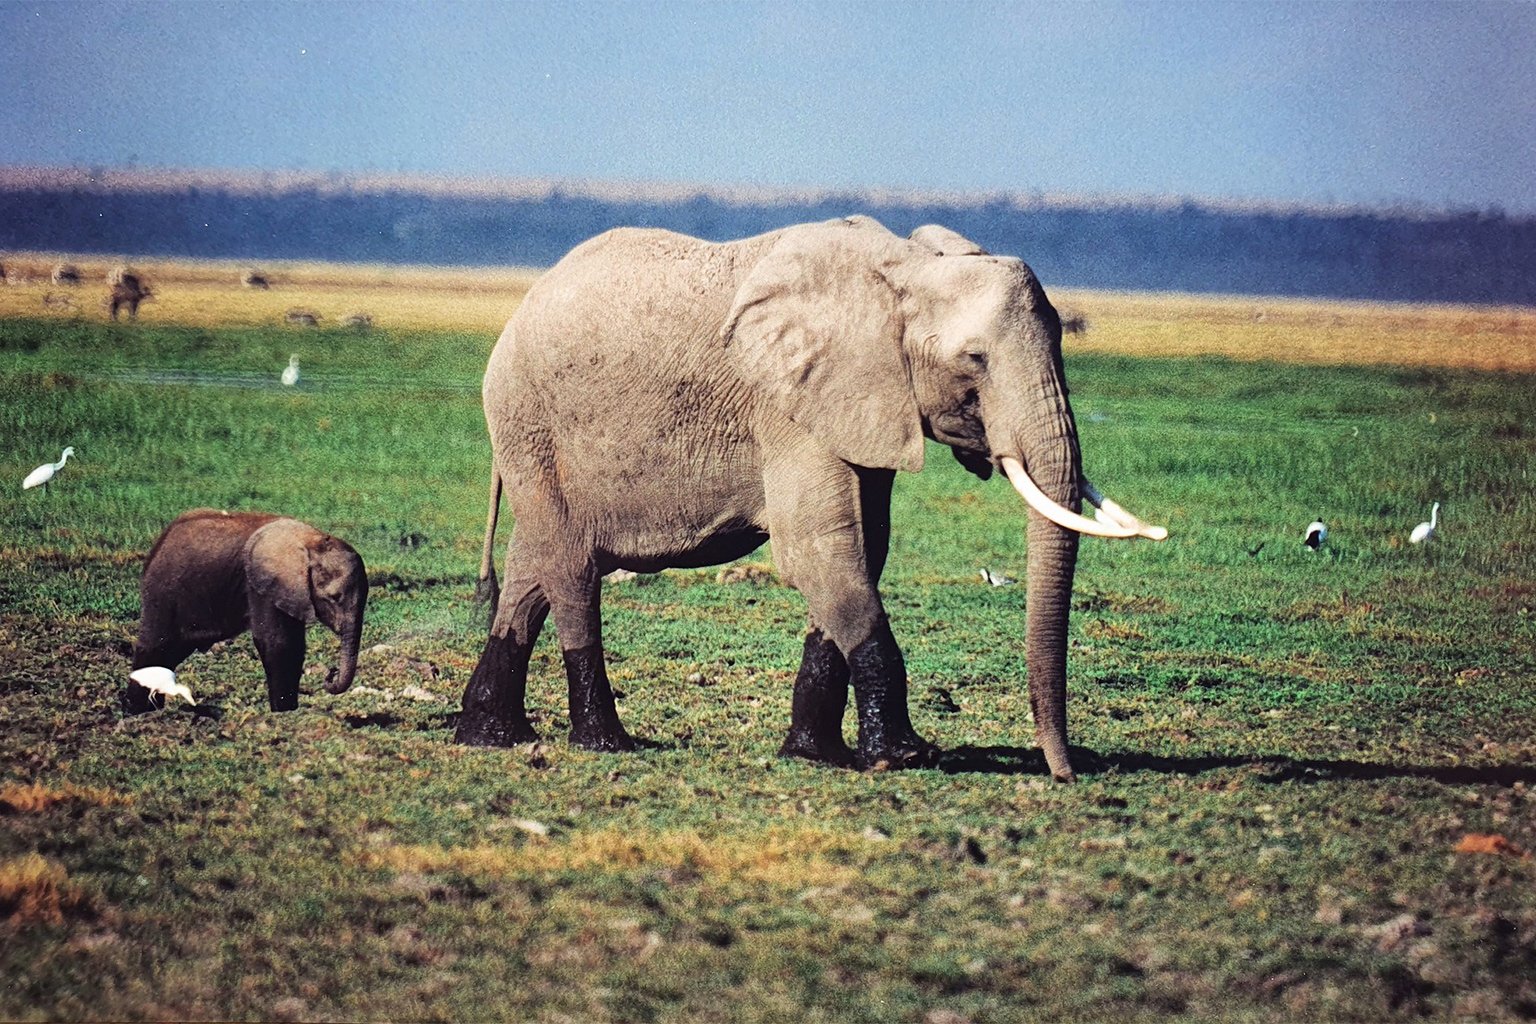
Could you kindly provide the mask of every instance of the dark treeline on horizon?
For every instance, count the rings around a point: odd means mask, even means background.
[[[352,193],[301,191],[266,196],[214,188],[111,191],[47,187],[0,189],[0,248],[159,257],[359,262],[444,265],[551,265],[578,242],[613,226],[658,226],[714,240],[744,237],[799,222],[866,212],[902,235],[923,223],[941,222],[995,252],[1023,256],[1048,287],[1298,296],[1391,301],[1536,305],[1536,220],[1489,213],[1405,214],[1370,211],[1247,211],[1198,205],[1027,207],[1005,201],[922,204],[872,201],[855,193],[829,195],[814,201],[740,202],[702,195],[678,201],[620,200],[559,191],[541,198],[463,197],[396,192]]]

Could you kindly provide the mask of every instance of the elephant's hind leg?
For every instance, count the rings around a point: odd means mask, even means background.
[[[588,558],[584,555],[570,559],[547,574],[544,583],[549,597],[567,675],[571,726],[570,741],[573,745],[596,751],[611,752],[631,751],[636,747],[619,719],[611,686],[606,674],[601,636],[600,597],[601,578]]]
[[[509,556],[508,583],[499,600],[497,616],[483,652],[467,686],[455,735],[457,743],[476,746],[509,746],[538,739],[526,715],[526,683],[531,652],[550,608],[540,584],[528,577],[514,578]]]

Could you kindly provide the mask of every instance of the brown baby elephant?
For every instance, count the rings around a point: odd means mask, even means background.
[[[132,661],[134,669],[150,666],[174,668],[188,656],[250,629],[265,670],[271,710],[280,711],[296,709],[305,652],[305,627],[319,620],[341,638],[340,664],[329,673],[324,688],[335,695],[348,690],[355,675],[368,587],[363,560],[350,545],[305,523],[267,513],[193,509],[176,518],[157,539],[147,558],[141,582],[141,626]],[[131,714],[155,709],[164,699],[132,681],[123,701]]]

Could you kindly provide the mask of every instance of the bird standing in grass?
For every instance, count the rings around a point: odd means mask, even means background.
[[[1422,522],[1415,526],[1408,537],[1411,544],[1419,544],[1430,540],[1436,533],[1438,522],[1438,511],[1440,504],[1436,501],[1432,506],[1432,515],[1429,521]]]
[[[1005,575],[1005,574],[992,572],[988,568],[982,567],[979,571],[980,578],[985,582],[995,587],[1009,586],[1014,585],[1016,581],[1012,578]]]
[[[46,463],[37,467],[28,474],[22,484],[23,490],[28,489],[41,485],[47,493],[49,483],[64,466],[70,456],[74,454],[74,449],[70,447],[64,447],[61,459],[55,463]]]
[[[288,365],[283,371],[280,378],[283,385],[291,387],[297,384],[300,375],[298,358],[296,354],[292,354]]]
[[[1309,524],[1304,535],[1303,544],[1315,552],[1325,543],[1328,533],[1326,525],[1319,519]]]
[[[178,681],[173,670],[160,666],[148,666],[136,670],[130,673],[130,678],[144,688],[167,697],[182,697],[190,705],[197,705],[187,685]]]

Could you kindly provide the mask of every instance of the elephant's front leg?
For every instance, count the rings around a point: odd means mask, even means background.
[[[842,680],[851,680],[858,716],[857,763],[867,767],[919,766],[933,762],[938,749],[914,732],[907,708],[907,680],[904,661],[892,635],[875,583],[884,563],[889,524],[882,506],[889,501],[889,477],[862,481],[857,471],[838,460],[814,460],[765,475],[775,557],[783,574],[807,599],[812,630],[797,685],[787,752],[810,756],[841,747],[840,720],[846,698]],[[819,635],[832,645],[830,652],[811,641]]]
[[[298,706],[299,688],[306,648],[304,623],[271,606],[253,605],[250,610],[250,629],[265,671],[270,709],[275,712],[296,710]]]
[[[793,691],[790,730],[779,751],[780,756],[793,757],[851,767],[856,763],[854,752],[847,746],[842,735],[842,721],[846,707],[850,675],[847,662],[835,644],[824,636],[820,629],[812,628],[806,636],[802,660]]]

